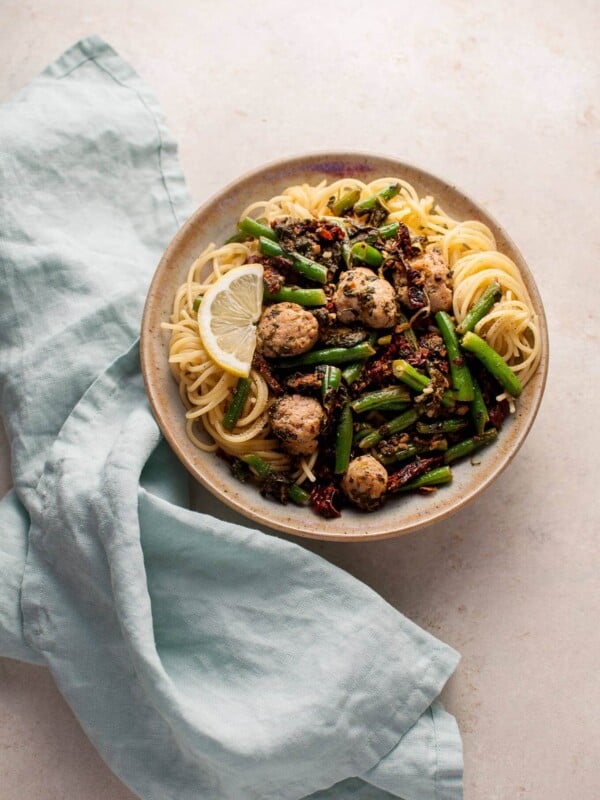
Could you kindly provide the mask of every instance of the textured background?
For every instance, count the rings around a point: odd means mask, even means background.
[[[465,800],[584,800],[596,796],[599,773],[600,575],[597,400],[599,388],[597,255],[599,251],[599,57],[600,12],[597,2],[576,0],[568,6],[543,0],[490,2],[446,1],[315,2],[160,0],[0,0],[0,101],[7,98],[80,37],[99,32],[153,86],[180,146],[181,159],[194,199],[199,203],[239,174],[269,160],[311,150],[363,148],[413,162],[455,183],[484,205],[510,233],[534,271],[544,300],[550,327],[551,363],[546,395],[536,424],[514,463],[482,497],[448,521],[404,538],[368,544],[307,545],[370,584],[396,607],[460,651],[464,658],[443,696],[463,731],[465,750]],[[0,800],[126,800],[134,797],[101,763],[44,669],[0,659]],[[10,486],[8,446],[0,440],[0,495]],[[208,502],[199,489],[197,503]]]

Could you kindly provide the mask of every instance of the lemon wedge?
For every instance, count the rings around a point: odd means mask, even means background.
[[[263,287],[263,267],[259,264],[247,264],[230,270],[221,277],[204,294],[198,313],[199,332],[205,349],[212,360],[228,373],[242,377],[248,377],[256,344],[256,326],[262,311]]]

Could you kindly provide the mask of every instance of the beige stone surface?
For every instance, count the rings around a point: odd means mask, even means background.
[[[465,800],[590,800],[599,794],[600,618],[598,464],[598,304],[599,61],[597,53],[600,13],[596,2],[481,2],[429,0],[422,2],[278,2],[99,0],[0,0],[0,100],[7,98],[80,36],[101,33],[153,85],[181,147],[181,158],[194,198],[199,202],[240,173],[274,158],[315,149],[369,149],[413,162],[456,183],[487,207],[512,235],[536,275],[550,323],[551,361],[548,387],[537,422],[515,462],[481,498],[446,522],[403,538],[368,544],[307,544],[369,584],[397,608],[460,651],[463,659],[445,692],[445,703],[458,718],[465,741]],[[104,766],[44,669],[0,660],[0,800],[125,800],[134,796]],[[198,490],[195,503],[226,518],[236,516]],[[1,441],[0,495],[10,485],[7,444]]]

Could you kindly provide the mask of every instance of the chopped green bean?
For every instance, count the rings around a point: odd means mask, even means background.
[[[375,453],[375,457],[383,464],[387,466],[388,465],[404,461],[409,459],[419,453],[419,449],[414,445],[407,445],[406,447],[400,448],[394,453],[386,455]]]
[[[249,217],[244,217],[238,224],[238,230],[248,236],[256,238],[264,237],[270,240],[277,241],[277,236],[274,230],[269,226]]]
[[[432,469],[401,487],[396,491],[405,492],[425,487],[441,485],[452,481],[452,475],[450,467],[446,466],[443,466]]]
[[[290,302],[295,303],[304,307],[316,307],[325,305],[327,301],[325,293],[323,289],[308,289],[284,286],[276,292],[264,291],[264,300],[279,302]]]
[[[366,436],[371,433],[377,430],[373,425],[365,422],[354,426],[353,444],[356,445]]]
[[[256,475],[261,483],[265,482],[273,472],[272,467],[260,456],[254,453],[250,453],[240,457],[241,461],[249,465]],[[286,487],[287,496],[293,502],[300,505],[304,505],[309,501],[310,497],[309,493],[296,484],[291,483]]]
[[[473,381],[464,356],[460,348],[453,321],[447,313],[442,310],[435,314],[435,319],[447,349],[452,385],[456,393],[457,400],[464,402],[471,402],[474,396]]]
[[[223,426],[229,431],[233,429],[242,413],[245,404],[249,394],[251,386],[251,381],[249,378],[239,377],[236,386],[234,390],[233,397],[228,409],[223,418]]]
[[[372,210],[382,200],[386,201],[391,199],[399,193],[401,188],[399,184],[395,184],[385,188],[375,195],[358,202],[354,206],[354,212],[357,216],[361,216]]]
[[[199,310],[202,300],[202,295],[198,295],[195,299],[193,303],[193,310],[197,312]]]
[[[293,502],[298,505],[305,505],[309,502],[310,498],[310,493],[308,492],[300,486],[294,483],[293,483],[288,486],[287,491],[288,497]]]
[[[408,362],[402,359],[393,360],[392,367],[393,373],[396,378],[404,383],[410,388],[416,391],[422,392],[429,384],[431,379],[411,366]]]
[[[248,239],[248,235],[242,231],[238,230],[228,238],[225,242],[225,244],[240,243],[244,242]]]
[[[473,354],[504,388],[508,393],[514,397],[519,397],[522,391],[522,386],[518,378],[511,368],[497,352],[480,337],[476,334],[470,331],[464,335],[462,342],[462,348]]]
[[[458,443],[448,448],[444,456],[444,461],[447,465],[458,459],[468,455],[480,448],[486,446],[496,440],[497,436],[497,429],[492,429],[480,435],[475,436]]]
[[[367,342],[362,342],[350,348],[336,347],[326,348],[319,350],[313,350],[301,355],[294,357],[279,360],[279,366],[285,368],[292,368],[315,365],[326,364],[335,365],[354,362],[358,360],[365,359],[375,354],[375,349]]]
[[[259,239],[259,248],[260,252],[269,257],[288,257],[291,261],[291,256],[286,253],[278,242],[270,239],[267,237],[261,236]]]
[[[383,226],[379,230],[379,234],[382,239],[386,240],[392,238],[396,236],[399,230],[399,222],[393,222]]]
[[[473,378],[474,394],[474,399],[470,406],[470,412],[478,435],[482,435],[489,420],[489,414],[479,384],[475,378]]]
[[[377,269],[383,262],[383,256],[378,250],[364,242],[358,242],[352,246],[351,250],[352,260],[369,266]]]
[[[360,190],[356,189],[357,190],[351,190],[346,192],[335,201],[331,207],[333,215],[339,217],[351,210],[355,204],[360,198]]]
[[[322,381],[322,396],[325,397],[329,391],[339,388],[341,382],[342,372],[338,367],[331,365],[327,365],[324,371]]]
[[[408,444],[403,447],[399,447],[395,452],[386,455],[382,454],[374,453],[375,457],[385,465],[391,464],[407,460],[416,455],[445,452],[448,448],[448,441],[444,438],[440,438],[431,441],[430,443],[417,445],[412,444]]]
[[[291,263],[293,269],[307,278],[321,284],[327,283],[327,269],[324,265],[320,264],[296,252],[286,252],[278,243],[262,236],[259,239],[259,249],[261,253],[270,257],[282,257],[288,259]]]
[[[330,411],[337,395],[337,391],[340,387],[342,374],[339,368],[331,365],[327,365],[323,373],[321,389],[323,404],[328,411]]]
[[[352,446],[353,425],[352,412],[349,404],[345,404],[341,412],[336,431],[335,444],[335,460],[334,473],[339,474],[345,473],[348,468]]]
[[[392,368],[394,376],[415,391],[422,392],[430,384],[431,379],[411,366],[408,362],[402,359],[397,359],[392,362]],[[443,394],[441,402],[444,407],[451,409],[455,406],[457,399],[456,393],[450,390],[446,390]]]
[[[417,410],[411,408],[389,422],[381,426],[375,431],[364,437],[357,445],[362,449],[368,449],[375,446],[383,439],[400,432],[410,427],[417,421],[419,414]]]
[[[249,465],[261,481],[265,481],[272,471],[271,467],[263,458],[256,454],[252,453],[240,456],[240,460]]]
[[[419,421],[416,426],[417,431],[422,434],[451,433],[464,429],[468,423],[464,420],[459,418],[457,419],[452,419],[442,420],[437,422],[427,423]]]
[[[348,366],[343,369],[342,374],[343,379],[348,386],[352,385],[359,377],[365,363],[359,361],[348,365]]]
[[[496,281],[492,281],[486,288],[480,297],[468,312],[465,317],[456,329],[459,334],[463,334],[469,331],[473,331],[478,322],[489,312],[493,305],[501,299],[502,295],[502,290],[500,284]]]
[[[390,387],[366,393],[357,398],[350,403],[353,410],[358,413],[363,413],[367,411],[384,407],[391,402],[399,402],[406,403],[410,401],[410,395],[407,389],[400,387]]]

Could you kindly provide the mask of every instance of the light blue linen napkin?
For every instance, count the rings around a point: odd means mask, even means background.
[[[406,619],[363,584],[298,545],[187,509],[187,475],[163,442],[148,406],[140,376],[137,337],[146,287],[164,248],[191,210],[191,202],[160,109],[142,81],[100,38],[92,37],[77,43],[0,111],[0,402],[11,445],[15,489],[0,504],[0,654],[49,666],[60,689],[103,758],[132,790],[148,800],[322,800],[400,798],[407,800],[458,800],[462,795],[462,752],[457,725],[436,698],[458,662],[457,654]]]

